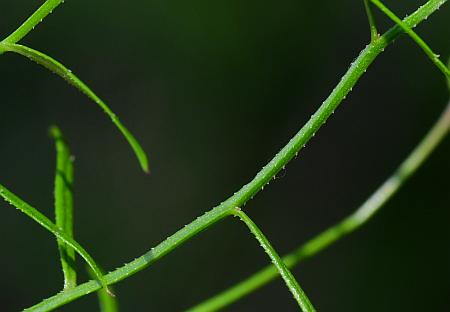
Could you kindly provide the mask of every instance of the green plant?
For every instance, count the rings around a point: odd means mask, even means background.
[[[448,109],[437,124],[423,142],[403,164],[400,168],[357,212],[334,227],[330,228],[282,261],[263,234],[244,212],[236,207],[243,207],[249,200],[263,189],[276,175],[303,147],[314,135],[327,120],[377,56],[396,38],[403,32],[408,33],[424,50],[431,59],[448,78],[448,69],[417,34],[413,33],[412,28],[438,9],[447,0],[430,0],[413,14],[403,20],[399,19],[380,2],[372,1],[398,24],[383,35],[379,36],[368,1],[365,3],[369,18],[372,40],[352,64],[335,89],[306,124],[278,154],[247,184],[231,197],[168,238],[147,253],[113,272],[103,275],[92,257],[71,237],[72,217],[71,191],[72,169],[70,162],[70,153],[58,129],[53,127],[51,132],[56,141],[58,156],[55,183],[55,205],[56,225],[50,220],[1,185],[0,194],[8,201],[48,230],[57,237],[65,280],[64,291],[30,308],[29,311],[48,311],[88,294],[129,277],[152,264],[198,233],[226,217],[234,215],[240,217],[251,230],[275,264],[276,270],[271,267],[255,278],[238,294],[234,291],[225,295],[225,299],[214,299],[205,305],[195,308],[196,311],[210,311],[222,307],[256,288],[276,276],[276,271],[281,274],[303,311],[314,311],[313,307],[288,268],[304,258],[312,255],[364,224],[419,166],[448,131],[449,121]],[[12,34],[0,43],[0,53],[13,52],[27,57],[59,75],[80,90],[95,102],[106,112],[128,141],[134,150],[144,171],[148,171],[147,159],[139,144],[108,107],[92,90],[60,63],[42,53],[17,43],[45,17],[63,1],[48,0],[27,21]],[[71,265],[75,252],[81,255],[93,270],[97,280],[92,281],[76,286],[76,273]],[[107,295],[100,300],[109,300]],[[105,308],[111,310],[115,308]]]

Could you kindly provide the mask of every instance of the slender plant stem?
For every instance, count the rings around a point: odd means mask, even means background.
[[[121,123],[119,119],[105,103],[83,82],[68,69],[64,65],[41,52],[32,49],[25,46],[16,44],[32,30],[38,24],[48,15],[52,13],[54,9],[64,2],[64,0],[48,0],[38,8],[22,25],[6,38],[0,42],[0,54],[7,52],[14,52],[27,57],[57,74],[66,80],[70,84],[78,89],[102,108],[126,139],[132,148],[144,172],[149,173],[148,159],[146,154],[138,142],[125,126]]]
[[[249,216],[239,208],[236,208],[234,212],[235,216],[240,218],[240,220],[244,222],[263,248],[272,261],[275,267],[285,282],[288,288],[294,297],[303,312],[312,312],[316,311],[309,299],[305,293],[300,286],[298,282],[293,275],[286,266],[280,257],[267,238]]]
[[[98,291],[97,292],[98,300],[99,304],[100,312],[117,312],[119,311],[119,307],[118,302],[116,297],[111,295],[106,289],[102,289]]]
[[[192,222],[140,257],[106,275],[105,279],[108,284],[112,284],[124,279],[144,269],[170,252],[200,232],[232,213],[234,207],[241,207],[264,187],[300,150],[313,136],[317,130],[321,127],[357,82],[377,56],[394,40],[404,31],[398,24],[376,40],[370,43],[358,56],[336,87],[311,118],[293,138],[287,144],[255,177],[252,181],[244,186],[236,193],[227,200]],[[85,295],[100,289],[100,284],[95,281],[90,281],[66,292],[57,294],[30,308],[29,311],[49,311]],[[412,28],[424,20],[443,5],[448,0],[430,0],[403,21]]]
[[[438,54],[434,53],[427,43],[415,32],[412,29],[409,25],[405,23],[380,1],[378,0],[371,0],[374,5],[375,5],[393,21],[399,25],[419,46],[425,53],[429,58],[448,79],[450,79],[450,70],[440,59]]]
[[[67,68],[62,64],[54,59],[43,53],[23,45],[0,42],[0,48],[2,48],[8,52],[13,52],[26,57],[34,61],[40,65],[55,73],[76,88],[99,106],[111,120],[113,123],[119,130],[132,148],[140,164],[143,171],[148,173],[149,169],[147,156],[140,144],[126,127],[121,122],[117,116],[100,97],[99,97],[81,80]]]
[[[408,157],[404,160],[391,177],[386,180],[355,212],[335,225],[327,229],[298,248],[281,259],[289,269],[307,259],[318,254],[319,252],[363,226],[369,220],[381,209],[384,205],[414,173],[423,163],[444,138],[449,131],[450,127],[450,101],[438,120],[432,128]],[[217,311],[224,308],[269,283],[278,277],[278,271],[274,266],[270,265],[241,282],[188,310],[188,312],[208,312]]]
[[[18,42],[24,37],[32,30],[48,15],[53,12],[54,9],[64,2],[64,0],[48,0],[38,8],[24,23],[11,34],[1,42],[13,44]],[[0,54],[3,52],[0,46]]]
[[[376,40],[379,36],[379,34],[375,20],[372,10],[370,6],[369,0],[364,0],[364,4],[366,12],[368,19],[370,29],[371,37],[371,41],[372,41]]]
[[[56,153],[56,163],[55,186],[54,197],[55,195],[55,225],[73,239],[73,198],[72,194],[73,184],[73,168],[71,152],[59,128],[54,126],[50,128],[50,134],[55,141]],[[75,250],[69,246],[64,241],[57,239],[64,279],[64,289],[69,289],[75,287],[77,276],[75,266]]]
[[[118,312],[119,310],[119,304],[116,296],[111,296],[109,292],[104,289],[100,289],[97,293],[98,300],[100,312]],[[92,270],[88,267],[86,268],[88,273],[91,278],[95,278],[95,276]],[[110,291],[114,292],[114,289],[110,287]]]
[[[107,283],[103,276],[99,267],[87,251],[76,241],[58,227],[44,215],[36,209],[25,202],[1,184],[0,186],[0,195],[4,200],[12,205],[32,219],[59,239],[66,243],[70,247],[77,251],[77,252],[93,270],[98,280],[99,286],[107,289]]]
[[[226,217],[231,215],[231,211],[228,208],[229,203],[223,203],[217,208],[206,213],[189,224],[140,257],[117,269],[105,275],[104,280],[108,285],[116,283],[133,275],[157,261],[200,232],[207,229],[214,224]],[[99,290],[101,286],[98,281],[93,280],[88,282],[81,284],[74,288],[57,294],[32,307],[24,310],[26,311],[50,311],[69,302],[93,292]]]
[[[99,290],[97,293],[99,305],[100,312],[117,312],[119,311],[119,307],[117,298],[115,296],[111,296],[111,295],[107,290],[103,289]]]

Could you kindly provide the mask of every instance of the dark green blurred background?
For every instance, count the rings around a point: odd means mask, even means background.
[[[76,159],[76,238],[109,271],[133,259],[227,197],[248,181],[293,135],[325,99],[370,37],[362,1],[242,1],[68,0],[23,41],[65,63],[103,97],[139,139],[150,156],[152,175],[144,176],[124,139],[99,109],[60,78],[19,56],[1,55],[0,182],[46,214],[53,217],[54,147],[46,132],[51,123],[59,124],[70,142]],[[279,178],[245,207],[249,214],[258,223],[280,253],[286,253],[351,212],[387,177],[426,132],[449,98],[442,75],[407,37],[401,37],[380,56],[332,118]],[[450,303],[449,200],[450,140],[446,140],[406,186],[368,225],[293,271],[319,311],[448,311]],[[148,269],[115,286],[123,311],[180,311],[237,282],[267,264],[268,259],[242,223],[230,218],[196,237]],[[61,290],[62,281],[55,239],[47,232],[6,203],[0,203],[0,311],[17,311]],[[229,311],[296,311],[296,305],[281,279],[230,307]],[[446,5],[417,29],[444,58],[449,56],[450,5]],[[0,1],[0,29],[2,38],[15,29],[42,1]],[[98,311],[94,294],[63,307],[61,311]],[[426,1],[392,1],[386,2],[402,17]],[[377,12],[381,29],[388,29],[390,22]]]

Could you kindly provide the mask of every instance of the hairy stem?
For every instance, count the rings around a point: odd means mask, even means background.
[[[257,239],[261,246],[270,258],[278,272],[281,276],[303,312],[312,312],[316,311],[309,299],[293,275],[286,266],[267,238],[258,227],[251,219],[248,215],[243,212],[240,208],[235,208],[234,215],[240,218],[240,220],[244,222],[255,237]]]
[[[379,36],[378,30],[372,10],[370,6],[369,0],[364,0],[364,4],[366,12],[368,19],[370,29],[371,37],[371,41],[372,41],[376,40]]]
[[[157,261],[182,244],[197,234],[226,217],[232,215],[229,208],[230,203],[226,202],[221,204],[218,208],[209,211],[186,226],[143,255],[123,266],[105,275],[104,280],[107,285],[116,283],[133,275]],[[57,294],[32,307],[25,310],[27,311],[50,311],[69,302],[93,292],[99,290],[101,286],[98,281],[93,280],[82,284],[74,288]]]
[[[64,2],[64,0],[48,0],[38,8],[24,23],[11,34],[1,42],[13,44],[18,42],[24,37],[32,30],[48,15],[53,12],[54,9]],[[3,52],[0,46],[0,54]]]
[[[73,184],[73,167],[70,149],[61,132],[57,127],[53,126],[50,130],[50,134],[55,141],[56,153],[57,154],[56,161],[55,188],[54,192],[55,200],[55,224],[72,239],[73,237],[73,198],[72,194]],[[75,266],[75,250],[69,246],[59,238],[57,241],[60,255],[62,269],[64,277],[64,289],[69,289],[75,287],[77,276]]]
[[[375,5],[393,21],[399,25],[419,46],[425,53],[429,58],[446,77],[450,80],[450,69],[439,59],[439,55],[433,52],[429,46],[419,35],[414,32],[410,26],[405,23],[399,18],[388,8],[379,0],[371,0]]]
[[[189,239],[231,213],[235,207],[241,207],[262,189],[302,148],[313,136],[317,130],[321,127],[357,82],[377,56],[394,40],[404,31],[399,26],[395,26],[382,36],[368,45],[355,60],[336,87],[311,118],[302,128],[287,144],[255,177],[252,181],[244,186],[236,193],[227,200],[204,215],[186,226],[171,236],[154,248],[142,256],[106,275],[105,280],[109,285],[124,279],[144,269],[170,252]],[[90,281],[64,293],[57,294],[30,308],[29,311],[49,311],[87,294],[94,292],[100,288],[98,282]],[[411,27],[420,23],[444,4],[448,0],[430,0],[403,21]]]
[[[400,188],[422,164],[445,137],[450,128],[450,102],[438,120],[432,128],[408,157],[404,160],[391,177],[386,180],[355,212],[335,225],[327,229],[298,248],[289,254],[283,257],[283,261],[288,268],[292,268],[299,263],[309,258],[318,254],[319,252],[363,226]],[[224,308],[269,283],[278,277],[278,271],[274,266],[270,265],[241,282],[192,308],[187,311],[192,312],[208,312],[217,311]]]
[[[69,83],[78,89],[102,108],[126,139],[132,148],[144,172],[149,173],[148,159],[146,154],[139,143],[123,124],[121,123],[119,119],[103,101],[83,82],[61,63],[40,52],[16,43],[26,36],[29,32],[58,6],[64,2],[64,0],[47,0],[44,4],[39,7],[22,25],[6,38],[0,42],[0,54],[7,52],[14,52],[27,57],[57,74],[63,78]]]
[[[108,290],[107,283],[103,276],[99,267],[87,251],[76,241],[58,227],[44,215],[36,209],[25,202],[2,185],[0,183],[0,195],[4,200],[12,205],[32,219],[55,236],[77,252],[86,262],[92,269],[97,277],[99,288],[103,287]]]
[[[26,57],[58,75],[85,95],[99,106],[111,120],[112,122],[119,130],[128,142],[135,154],[140,164],[143,171],[148,173],[149,169],[147,156],[140,144],[126,127],[122,123],[117,116],[101,98],[97,96],[95,92],[90,88],[80,79],[61,63],[41,52],[25,46],[17,44],[4,43],[0,42],[0,48],[2,48],[8,52],[13,52]]]
[[[109,292],[104,289],[100,289],[102,290],[97,291],[97,294],[99,306],[99,311],[102,312],[118,312],[119,310],[119,304],[116,296],[111,296]],[[91,278],[95,278],[95,276],[91,269],[88,267],[86,268],[88,273]],[[114,292],[114,290],[110,285],[109,290],[113,292]]]

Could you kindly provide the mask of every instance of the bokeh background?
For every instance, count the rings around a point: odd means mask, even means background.
[[[50,124],[59,124],[71,144],[76,160],[76,237],[108,271],[130,261],[232,194],[252,177],[282,147],[320,105],[367,42],[369,34],[362,1],[343,0],[322,2],[289,0],[148,1],[68,0],[26,38],[23,42],[56,58],[72,69],[106,101],[142,143],[150,158],[152,175],[143,175],[128,145],[98,107],[56,76],[20,56],[1,55],[0,182],[49,216],[53,216],[54,147],[46,132]],[[379,57],[337,111],[318,134],[276,180],[245,207],[247,212],[257,222],[281,254],[285,254],[354,210],[388,176],[430,127],[449,98],[443,77],[408,37],[401,37]],[[447,311],[450,303],[449,203],[450,143],[447,139],[405,187],[362,229],[294,269],[294,273],[319,311]],[[153,266],[115,286],[123,311],[181,311],[237,282],[267,264],[269,260],[243,224],[229,218],[191,240]],[[17,311],[61,290],[62,280],[55,240],[51,235],[6,203],[0,203],[0,311]],[[227,311],[296,311],[296,304],[280,279],[232,306]],[[446,5],[417,29],[442,57],[449,58],[450,7]],[[5,37],[43,1],[0,1],[0,32]],[[59,309],[63,311],[98,311],[96,296],[90,295]],[[390,1],[386,2],[402,17],[425,1]],[[392,24],[377,12],[381,30]],[[80,272],[85,264],[79,261]]]

